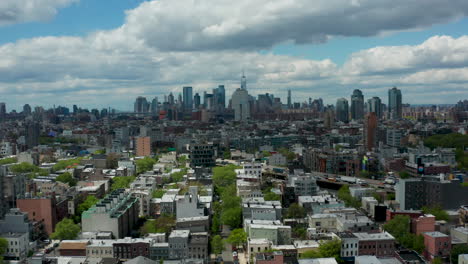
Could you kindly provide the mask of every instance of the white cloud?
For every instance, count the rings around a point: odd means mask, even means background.
[[[290,56],[258,53],[258,48],[269,47],[283,41],[292,40],[297,42],[320,41],[338,34],[327,21],[317,24],[324,15],[335,17],[336,27],[341,27],[344,18],[351,27],[362,24],[363,30],[352,29],[349,34],[370,35],[389,30],[426,26],[455,18],[465,13],[466,1],[456,1],[445,7],[427,9],[428,13],[440,16],[418,15],[410,25],[405,16],[415,15],[413,11],[389,8],[380,0],[356,0],[351,3],[343,0],[319,1],[312,6],[308,1],[292,0],[271,2],[262,0],[233,2],[225,0],[209,1],[186,0],[172,1],[161,0],[150,2],[145,2],[135,9],[127,12],[126,23],[117,29],[96,32],[84,37],[45,37],[22,40],[0,46],[0,95],[8,102],[15,102],[18,106],[25,103],[50,105],[58,102],[68,105],[75,103],[87,106],[113,106],[119,109],[130,109],[135,97],[141,95],[151,97],[172,92],[179,93],[183,85],[193,85],[196,93],[208,90],[225,83],[229,97],[239,85],[239,74],[244,68],[247,74],[249,91],[253,94],[269,92],[284,98],[288,89],[292,89],[295,101],[304,101],[310,96],[314,98],[322,97],[330,104],[340,97],[348,97],[355,88],[362,89],[366,97],[381,96],[385,102],[387,89],[395,85],[403,89],[404,102],[417,103],[456,102],[467,88],[468,36],[453,38],[449,36],[435,36],[418,45],[410,46],[377,47],[351,54],[349,59],[341,68],[329,59],[311,60]],[[347,18],[338,17],[336,7],[340,4],[353,15]],[[405,6],[410,9],[416,5],[414,1],[407,0]],[[420,97],[422,91],[428,94],[438,94],[442,96]],[[402,11],[401,18],[396,18],[397,10]],[[382,15],[365,18],[374,12]],[[391,24],[394,20],[407,26]],[[439,6],[438,2],[430,0],[434,6]],[[210,10],[207,3],[213,3]]]
[[[453,0],[448,3],[438,0],[361,0],[357,1],[341,0],[293,0],[281,1],[259,0],[203,0],[159,0],[142,3],[139,7],[127,12],[127,20],[123,28],[126,32],[146,41],[148,45],[167,51],[184,51],[238,49],[246,50],[267,49],[275,45],[289,41],[301,44],[323,42],[334,36],[373,36],[393,32],[413,30],[430,27],[435,24],[449,22],[464,16],[468,15],[468,0]]]
[[[12,24],[29,22],[38,21],[45,21],[49,20],[55,16],[59,8],[62,8],[67,6],[74,2],[78,2],[80,0],[0,0],[0,26],[3,26]]]

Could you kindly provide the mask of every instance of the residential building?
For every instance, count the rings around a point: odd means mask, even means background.
[[[275,153],[268,157],[268,164],[271,166],[283,166],[287,165],[287,159],[283,154],[279,153]]]
[[[0,235],[3,238],[8,242],[8,246],[4,255],[4,260],[9,260],[24,261],[28,256],[30,239],[29,241],[29,233],[4,233]]]
[[[378,118],[376,114],[372,112],[366,114],[364,122],[364,145],[367,151],[372,151],[376,146],[377,148],[377,134]]]
[[[136,156],[141,157],[145,156],[146,157],[151,155],[151,141],[150,137],[137,137],[136,140]]]
[[[284,260],[283,252],[279,251],[275,251],[271,253],[257,253],[255,256],[255,263],[258,264],[281,264],[285,263]]]
[[[169,244],[169,259],[188,259],[189,257],[189,241],[190,231],[188,230],[173,230],[169,236],[168,240]]]
[[[463,243],[468,243],[468,227],[455,227],[450,230],[450,236],[451,236],[454,241],[455,239],[462,242]]]
[[[16,203],[19,210],[27,213],[29,220],[33,222],[43,222],[44,227],[47,234],[49,235],[53,233],[55,229],[55,225],[63,218],[58,218],[58,209],[57,202],[55,197],[39,197],[35,198],[27,198],[17,199]]]
[[[353,233],[358,238],[359,242],[359,256],[366,255],[373,255],[379,257],[389,257],[394,255],[395,249],[395,238],[390,234],[386,232],[381,233]]]
[[[335,214],[313,214],[308,216],[309,226],[311,228],[315,228],[318,233],[338,232],[337,231],[337,215]]]
[[[190,165],[192,168],[200,166],[203,167],[211,167],[215,166],[215,161],[217,154],[216,148],[212,141],[204,144],[197,143],[193,143],[189,144],[189,153]]]
[[[311,174],[302,174],[300,175],[289,175],[289,183],[288,185],[293,187],[294,189],[294,193],[296,196],[316,196],[318,192],[319,189],[317,185],[316,177],[315,177]]]
[[[133,228],[138,220],[139,207],[137,198],[133,197],[130,193],[126,193],[124,189],[119,189],[112,192],[103,199],[82,214],[82,232],[104,231],[111,232],[115,238],[122,238],[131,234]]]
[[[429,232],[434,232],[435,230],[435,220],[436,222],[435,216],[430,214],[425,214],[427,215],[420,216],[416,218],[411,219],[411,232],[417,235],[424,234],[422,233]]]
[[[181,218],[198,217],[207,215],[205,208],[199,201],[198,190],[198,186],[190,186],[188,192],[182,197],[176,201],[176,213],[177,219]]]
[[[265,238],[272,242],[273,245],[285,245],[291,243],[291,226],[278,225],[258,224],[250,224],[248,231],[248,237],[252,239]]]
[[[116,240],[91,240],[89,244],[86,247],[86,256],[92,258],[113,258],[114,256],[113,245],[115,241]]]
[[[113,244],[113,257],[119,259],[123,260],[127,260],[135,258],[139,256],[145,257],[149,259],[150,253],[149,247],[150,249],[151,238],[131,238],[127,237],[127,238],[115,240]]]
[[[451,237],[447,235],[437,231],[433,232],[429,232],[423,233],[425,249],[423,254],[426,259],[432,262],[436,258],[448,259],[450,256],[451,244]]]
[[[337,233],[337,234],[341,241],[341,245],[340,256],[341,258],[349,260],[351,258],[359,255],[359,240],[357,236],[356,236],[351,232],[339,232],[341,233]]]

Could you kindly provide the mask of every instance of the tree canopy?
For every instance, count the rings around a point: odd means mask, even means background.
[[[154,190],[152,194],[152,197],[155,198],[162,198],[162,197],[166,192],[166,190],[162,189],[156,189],[158,190]]]
[[[5,254],[8,247],[8,241],[4,238],[0,237],[0,263],[3,263],[3,255]]]
[[[451,252],[450,258],[452,264],[458,264],[458,256],[462,254],[468,254],[468,245],[466,244],[460,244],[452,247]]]
[[[239,169],[240,167],[230,164],[231,165],[214,167],[213,170],[213,184],[220,188],[229,186],[230,185],[235,184],[237,175],[236,176],[235,169]]]
[[[237,247],[241,246],[245,243],[247,242],[247,235],[244,230],[245,229],[239,228],[232,230],[232,231],[227,239],[227,242]]]
[[[156,160],[150,157],[143,157],[145,158],[136,160],[137,175],[138,174],[139,174],[149,171],[153,169],[153,166],[156,162]]]
[[[11,158],[6,158],[0,159],[0,165],[12,164],[17,162],[17,158],[13,158],[15,157]]]
[[[286,218],[291,218],[295,219],[300,218],[304,218],[306,215],[305,209],[300,205],[296,203],[292,203],[288,209],[287,208]]]
[[[53,239],[64,240],[71,240],[75,239],[78,235],[80,231],[80,227],[79,225],[74,223],[72,219],[65,218],[57,224],[55,228],[55,232],[51,234],[51,238]]]
[[[56,181],[57,181],[61,182],[66,183],[70,186],[76,186],[77,182],[77,180],[68,172],[66,172],[56,177]]]
[[[135,176],[117,176],[119,177],[114,177],[112,180],[111,190],[122,189],[128,188],[130,185],[136,178]]]
[[[337,239],[332,239],[334,240],[322,241],[321,240],[318,250],[313,250],[307,251],[302,254],[300,258],[304,259],[307,258],[335,258],[338,262],[342,262],[341,258],[340,257],[341,245],[341,241]]]
[[[214,254],[221,254],[224,249],[224,242],[220,235],[216,235],[212,237],[211,242],[211,249]]]
[[[183,178],[187,173],[187,169],[185,168],[183,169],[180,170],[182,171],[172,173],[171,176],[172,183],[173,182],[179,182],[183,180]]]
[[[140,231],[140,235],[144,235],[152,233],[169,233],[174,227],[176,223],[175,217],[171,216],[163,215],[156,219],[151,219],[147,220],[141,228]]]
[[[228,225],[232,228],[240,227],[242,223],[242,217],[241,198],[236,195],[236,186],[233,184],[223,189],[223,191],[221,194],[222,205],[221,216],[221,220],[224,224]]]
[[[449,216],[448,213],[439,206],[431,207],[424,206],[423,208],[422,206],[422,210],[424,214],[431,214],[435,216],[436,218],[436,220],[443,220],[447,221],[449,220]]]
[[[397,241],[403,246],[409,249],[412,249],[420,253],[424,250],[424,237],[421,235],[417,235],[410,233],[410,217],[405,215],[396,215],[393,219],[384,224],[384,230],[385,230],[394,236]]]
[[[347,207],[349,207],[360,208],[361,204],[361,203],[359,200],[359,199],[352,197],[349,189],[349,185],[344,185],[339,189],[338,194],[338,198],[344,202]]]
[[[79,158],[64,160],[58,161],[52,168],[53,171],[58,171],[63,170],[67,168],[74,168],[80,164],[80,161],[84,158],[79,157]]]

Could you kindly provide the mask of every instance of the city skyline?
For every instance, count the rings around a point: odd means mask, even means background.
[[[52,106],[58,96],[64,102],[93,107],[104,105],[119,109],[123,105],[130,105],[128,98],[140,96],[155,96],[177,91],[184,86],[192,86],[194,94],[223,83],[229,96],[239,87],[239,75],[244,70],[249,80],[248,85],[251,94],[272,93],[284,99],[291,88],[295,102],[304,97],[321,98],[330,103],[355,89],[360,89],[364,94],[384,98],[388,88],[395,86],[405,91],[407,104],[443,104],[454,103],[467,92],[468,73],[467,69],[468,39],[464,30],[468,25],[468,7],[464,1],[455,1],[443,14],[430,12],[421,17],[418,12],[427,5],[427,10],[437,10],[441,3],[437,1],[424,2],[414,1],[391,2],[343,1],[334,6],[320,1],[311,8],[304,8],[310,3],[300,0],[272,4],[264,1],[244,1],[237,3],[222,1],[198,3],[191,1],[123,1],[110,7],[107,1],[73,0],[53,0],[43,1],[29,9],[18,1],[8,0],[0,9],[0,13],[11,14],[0,21],[0,99],[16,110],[28,102]],[[338,5],[343,12],[332,24],[322,14],[332,15],[338,12]],[[293,26],[320,24],[321,28]],[[389,5],[400,7],[387,12]],[[262,10],[258,15],[252,10]],[[176,15],[183,8],[183,13]]]

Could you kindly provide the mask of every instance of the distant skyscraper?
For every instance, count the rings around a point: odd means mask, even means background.
[[[336,116],[337,120],[342,122],[347,123],[349,120],[349,107],[348,100],[344,98],[340,98],[337,100],[336,107]]]
[[[288,91],[287,104],[288,109],[291,109],[292,107],[292,101],[291,94],[291,90],[289,89]]]
[[[3,102],[1,102],[0,105],[0,117],[5,117],[6,115],[6,104]]]
[[[148,103],[146,98],[141,96],[138,96],[134,104],[134,112],[137,113],[147,113],[149,108],[149,103]]]
[[[173,96],[172,91],[168,96],[167,101],[171,106],[174,105],[175,101],[174,94]]]
[[[364,123],[364,136],[363,134],[364,141],[364,145],[367,151],[370,151],[377,146],[377,133],[378,119],[376,113],[372,112],[371,112],[366,115]]]
[[[151,105],[151,113],[155,114],[159,112],[159,104],[158,97],[156,97],[152,100]]]
[[[226,106],[225,85],[219,85],[217,89],[215,89],[216,91],[217,104],[219,105],[224,109]]]
[[[243,71],[243,74],[241,78],[241,89],[247,90],[247,80],[245,75]]]
[[[238,121],[244,121],[249,120],[251,115],[250,102],[250,98],[248,93],[245,89],[239,88],[233,93],[231,101],[232,107],[234,110],[235,116],[235,120]]]
[[[191,110],[193,107],[193,88],[189,86],[185,86],[187,87],[183,87],[183,103],[184,109],[189,110]]]
[[[199,94],[197,92],[194,96],[194,106],[197,110],[200,107],[201,103],[201,98]]]
[[[23,113],[26,117],[27,116],[31,115],[32,111],[32,109],[30,105],[29,104],[25,104],[23,107]]]
[[[26,128],[25,134],[26,144],[28,148],[29,149],[30,149],[38,145],[39,145],[40,127],[39,123],[33,122],[29,123],[28,123],[25,128]]]
[[[364,97],[362,93],[359,89],[355,89],[351,97],[351,118],[354,120],[359,120],[363,119],[364,115]]]
[[[78,113],[78,109],[77,105],[73,105],[73,114],[77,114]]]
[[[382,107],[382,103],[380,98],[378,97],[373,97],[369,99],[367,105],[369,114],[371,112],[376,113],[378,119],[382,118],[382,112],[383,114]]]
[[[401,90],[400,90],[395,87],[394,87],[388,91],[388,112],[389,118],[394,120],[401,119],[402,117],[402,95]]]

